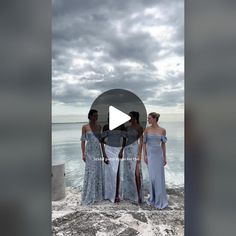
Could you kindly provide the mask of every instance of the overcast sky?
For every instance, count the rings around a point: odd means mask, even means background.
[[[117,88],[127,89],[136,94],[144,103],[148,112],[153,111],[161,113],[183,113],[184,99],[184,2],[176,0],[172,1],[146,0],[61,0],[53,0],[52,36],[52,116],[53,122],[84,120],[91,105],[98,95],[107,90]]]

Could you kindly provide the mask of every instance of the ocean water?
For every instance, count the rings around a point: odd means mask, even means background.
[[[82,189],[83,183],[84,167],[86,166],[82,160],[80,143],[81,131],[82,126],[86,123],[75,123],[57,124],[53,123],[52,126],[52,163],[63,162],[65,163],[65,170],[66,186],[72,186],[77,188]],[[165,172],[166,184],[168,188],[184,187],[184,122],[163,122],[159,124],[166,129],[168,141],[166,146],[167,150],[167,164],[165,168]],[[144,186],[146,190],[148,187],[148,173],[146,164],[142,161],[142,167],[144,182]]]

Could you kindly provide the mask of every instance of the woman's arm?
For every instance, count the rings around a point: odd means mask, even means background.
[[[127,142],[125,134],[122,138],[122,145],[120,151],[118,155],[118,158],[121,159],[123,158],[123,152],[126,145],[126,140]],[[121,132],[126,132],[126,128],[122,125],[121,130],[123,131]]]
[[[105,144],[104,146],[105,142],[105,138],[107,137],[102,135],[101,141],[101,145],[102,153],[104,159],[104,163],[109,164],[109,160],[106,154],[105,149]],[[103,127],[103,132],[105,132],[106,131]]]
[[[109,160],[107,156],[105,151],[105,147],[103,142],[101,142],[101,147],[104,160],[104,163],[109,164]]]
[[[123,158],[123,153],[126,142],[126,140],[127,139],[123,138],[122,146],[118,155],[118,158],[121,159]]]
[[[86,161],[85,148],[85,141],[83,138],[81,141],[82,156],[82,160],[85,162]],[[86,133],[86,129],[84,125],[82,128],[82,137],[84,137]]]
[[[104,147],[104,142],[102,140],[101,145],[101,146],[103,157],[106,157],[105,146]]]
[[[140,137],[139,140],[138,152],[138,156],[137,161],[140,162],[141,162],[142,151],[143,141],[143,129],[144,128],[140,127],[139,132]]]
[[[166,154],[166,143],[162,141],[161,145],[163,153],[164,165],[164,167],[167,163]],[[164,128],[163,135],[164,136],[166,136],[166,131]]]
[[[143,136],[144,134],[143,141],[143,148],[144,160],[147,165],[148,163],[147,153],[146,138],[147,132],[145,129]]]

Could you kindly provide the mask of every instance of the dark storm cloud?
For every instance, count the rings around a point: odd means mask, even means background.
[[[119,13],[121,11],[123,12],[132,11],[140,9],[140,8],[156,6],[160,1],[158,0],[128,0],[130,1],[122,0],[117,1],[111,0],[89,0],[85,1],[79,0],[70,0],[69,5],[67,0],[53,0],[53,13],[54,15],[59,17],[62,15],[71,14],[84,13],[85,11],[89,13],[109,11],[115,11]]]
[[[145,33],[133,33],[126,37],[122,38],[117,37],[112,40],[111,48],[110,51],[110,55],[113,59],[120,60],[128,59],[129,60],[143,63],[148,64],[156,58],[158,57],[158,52],[160,51],[160,47],[159,43],[152,38],[149,34]]]
[[[157,99],[163,106],[175,106],[183,101],[183,74],[176,72],[175,69],[168,68],[168,73],[162,77],[158,74],[158,70],[153,64],[154,61],[159,61],[171,55],[183,56],[183,1],[170,1],[170,3],[152,0],[146,1],[113,1],[105,0],[97,1],[93,0],[85,1],[53,1],[53,30],[52,51],[53,101],[68,104],[84,103],[90,105],[92,100],[101,92],[114,88],[121,88],[128,89],[137,94],[140,98],[149,103],[148,98],[153,91],[160,91],[166,99],[161,100]],[[162,41],[145,31],[146,27],[160,26],[172,28],[172,33],[168,42]],[[155,10],[163,9],[163,15],[155,15]],[[143,12],[148,8],[151,9],[152,14]],[[159,53],[164,49],[166,51],[164,56]],[[178,94],[179,98],[175,98]]]
[[[85,87],[78,85],[80,84],[71,84],[59,81],[57,81],[53,83],[53,87],[52,91],[53,97],[54,99],[52,100],[62,103],[69,104],[74,105],[72,104],[79,105],[77,104],[82,105],[87,103],[90,104],[96,98],[96,94],[95,94],[88,92],[89,91],[83,88]]]

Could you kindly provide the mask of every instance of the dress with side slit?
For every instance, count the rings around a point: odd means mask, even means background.
[[[138,132],[137,130],[131,127],[127,127],[127,140],[130,144],[125,147],[124,152],[124,157],[122,161],[123,166],[122,197],[125,200],[129,200],[134,203],[139,203],[143,202],[143,179],[142,175],[141,162],[140,162],[138,167],[139,169],[139,175],[138,177],[140,181],[140,187],[139,191],[138,191],[136,179],[136,175],[137,161],[138,152],[139,140],[137,140]]]

